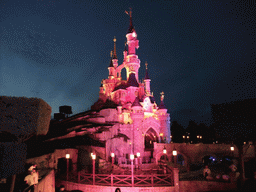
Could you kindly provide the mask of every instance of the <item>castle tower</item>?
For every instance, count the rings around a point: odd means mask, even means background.
[[[138,76],[138,72],[140,67],[140,60],[139,60],[137,55],[136,54],[136,49],[140,48],[139,47],[139,40],[137,39],[137,35],[132,23],[132,12],[131,9],[129,14],[130,16],[130,24],[126,35],[128,48],[128,54],[126,58],[125,69],[126,67],[126,75],[128,80],[130,73],[135,73],[135,76],[138,82],[139,82]]]

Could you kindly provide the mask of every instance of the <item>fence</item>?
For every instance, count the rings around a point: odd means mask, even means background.
[[[124,187],[149,187],[170,186],[174,186],[174,181],[173,174],[164,174],[138,175],[127,175],[99,174],[92,174],[80,173],[79,171],[78,176],[78,183],[96,185]]]

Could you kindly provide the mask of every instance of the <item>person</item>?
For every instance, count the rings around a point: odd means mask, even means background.
[[[34,187],[37,187],[38,182],[39,174],[36,169],[36,167],[32,170],[32,174],[34,183]]]
[[[229,180],[230,182],[230,176],[226,173],[225,172],[222,176],[222,178],[223,180],[228,182]]]
[[[208,167],[208,166],[207,164],[203,170],[203,175],[205,179],[209,179],[210,177],[211,171]]]
[[[25,181],[27,186],[26,187],[23,192],[34,192],[34,179],[32,178],[34,178],[32,174],[32,170],[30,173],[30,174],[25,177],[24,180]]]
[[[61,192],[65,191],[65,186],[63,185],[61,185],[58,191]]]
[[[228,167],[230,168],[232,172],[236,172],[237,170],[237,166],[233,163]]]
[[[24,191],[25,192],[34,192],[35,188],[37,187],[38,181],[38,175],[39,175],[35,168],[35,166],[32,170],[31,169],[28,170],[31,170],[30,173],[30,174],[25,177],[24,181],[26,182],[27,186]]]
[[[31,164],[33,165],[29,167],[28,171],[30,171],[30,172],[34,169],[36,169],[37,165],[35,164]]]
[[[115,191],[116,192],[121,192],[120,188],[116,188]]]

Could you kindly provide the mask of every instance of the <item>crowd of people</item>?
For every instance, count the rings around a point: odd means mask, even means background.
[[[214,176],[212,174],[210,169],[208,165],[205,165],[204,169],[203,170],[203,175],[206,180],[212,180],[217,179],[215,180],[220,180],[220,179],[228,182],[229,181],[236,181],[238,178],[240,174],[237,170],[237,166],[233,161],[232,164],[228,167],[229,168],[225,170],[224,173],[220,173]]]

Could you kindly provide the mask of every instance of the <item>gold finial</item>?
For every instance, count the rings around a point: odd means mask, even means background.
[[[149,69],[147,67],[148,65],[147,60],[145,63],[146,69]]]
[[[131,10],[129,12],[127,11],[124,12],[131,17],[130,18],[132,17],[132,8],[128,8]]]
[[[164,97],[164,92],[163,91],[160,93],[161,97],[161,101],[163,101]]]
[[[115,35],[113,41],[116,42],[116,38]]]

